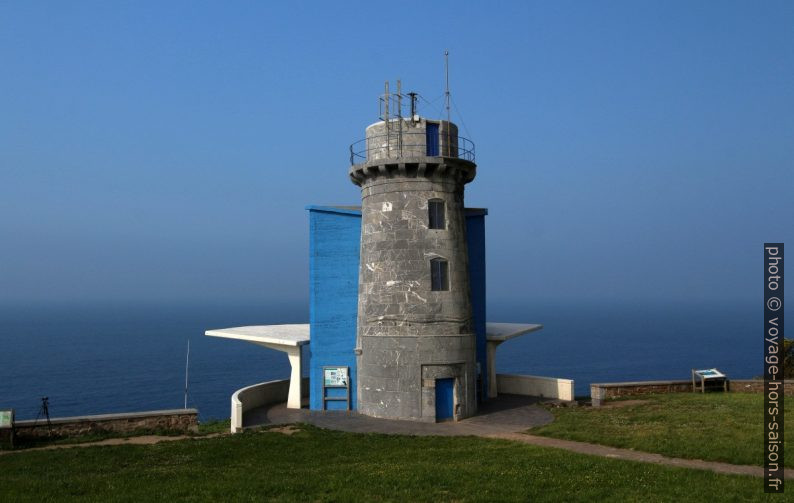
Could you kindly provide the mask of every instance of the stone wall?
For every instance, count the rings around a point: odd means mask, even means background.
[[[119,433],[129,433],[140,430],[163,430],[183,432],[196,432],[198,428],[197,409],[177,409],[156,411],[57,418],[52,418],[50,422],[51,428],[47,424],[46,420],[27,420],[15,422],[16,437],[21,438],[41,438],[49,436],[64,437],[71,437],[89,434],[110,432]]]
[[[759,379],[755,379],[751,380],[729,380],[729,391],[732,392],[757,393],[763,393],[764,389],[764,381]],[[794,396],[794,380],[786,380],[784,383],[784,395],[789,396]]]
[[[591,384],[591,400],[594,407],[600,406],[607,399],[625,396],[629,396],[658,393],[687,392],[692,392],[692,384],[690,380],[682,381],[648,381],[632,382],[610,383],[595,383]]]
[[[650,381],[607,383],[591,383],[591,400],[594,407],[602,405],[605,400],[618,397],[660,393],[692,392],[692,380],[677,380],[673,381]],[[764,380],[741,380],[736,379],[728,381],[728,392],[763,393]],[[794,396],[794,381],[784,381],[784,393],[788,396]]]
[[[438,130],[437,143],[437,155],[448,157],[458,157],[458,127],[453,123],[441,120],[433,121],[421,117],[419,121],[390,119],[388,131],[384,120],[366,127],[366,151],[364,155],[365,161],[370,162],[385,159],[425,157],[429,155],[427,145],[427,134],[428,124],[435,124]]]

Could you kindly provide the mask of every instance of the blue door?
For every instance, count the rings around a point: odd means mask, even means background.
[[[426,123],[426,146],[427,156],[439,156],[439,125],[436,123]]]
[[[435,384],[435,395],[436,421],[453,418],[454,397],[453,395],[454,385],[454,378],[448,378],[444,379],[436,379]]]

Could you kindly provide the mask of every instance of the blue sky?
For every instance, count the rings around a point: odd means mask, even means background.
[[[357,204],[360,192],[347,180],[348,148],[377,117],[377,96],[388,79],[433,101],[443,93],[443,51],[449,48],[453,118],[477,145],[478,176],[466,191],[467,205],[491,209],[487,222],[488,284],[490,301],[534,302],[547,299],[761,302],[762,242],[794,240],[794,2],[400,2],[45,2],[1,1],[0,12],[0,303],[111,301],[266,303],[281,299],[304,301],[308,298],[308,204]],[[438,102],[419,111],[438,117]]]

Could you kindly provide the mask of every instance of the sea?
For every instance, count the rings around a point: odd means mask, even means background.
[[[248,384],[289,377],[289,365],[285,354],[249,343],[203,336],[206,330],[233,326],[308,322],[308,303],[302,302],[276,304],[227,305],[193,304],[100,303],[73,305],[0,306],[0,410],[15,409],[17,419],[34,419],[41,413],[42,397],[47,397],[51,417],[183,408],[198,408],[200,421],[229,418],[231,393]],[[544,329],[503,343],[497,350],[497,372],[573,378],[577,396],[589,395],[589,383],[642,380],[689,379],[691,368],[719,368],[731,378],[751,378],[762,374],[763,311],[760,303],[608,302],[499,302],[488,306],[488,322],[543,323]]]

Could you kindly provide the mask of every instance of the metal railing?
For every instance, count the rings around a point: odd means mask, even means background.
[[[475,144],[467,138],[455,135],[450,135],[443,131],[439,131],[437,138],[428,142],[428,135],[424,132],[402,132],[396,131],[386,134],[374,135],[357,141],[350,145],[350,161],[351,165],[379,159],[391,159],[407,157],[452,157],[474,162],[475,158]]]

